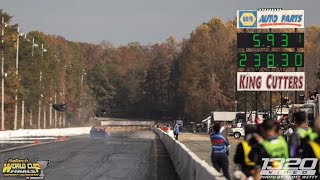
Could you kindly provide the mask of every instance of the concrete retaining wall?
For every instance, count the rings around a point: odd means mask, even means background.
[[[160,138],[166,147],[175,167],[176,170],[181,179],[186,180],[220,180],[225,179],[223,175],[215,170],[212,166],[208,165],[205,161],[202,160],[197,156],[183,144],[177,141],[171,136],[161,130],[156,128],[155,130],[159,135]]]
[[[153,121],[119,121],[112,120],[108,121],[101,121],[101,125],[104,126],[154,126],[155,122]]]
[[[81,127],[77,128],[71,128],[51,129],[22,129],[16,130],[0,131],[0,140],[13,138],[14,137],[30,137],[49,136],[74,136],[86,134],[90,134],[89,133],[92,127]]]

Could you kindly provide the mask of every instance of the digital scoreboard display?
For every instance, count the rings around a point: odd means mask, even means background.
[[[237,47],[240,48],[303,48],[304,46],[304,33],[237,33]]]
[[[284,67],[282,68],[291,67],[304,67],[304,53],[302,52],[246,52],[242,53],[238,53],[238,67],[242,68],[253,67],[257,68],[270,67]]]

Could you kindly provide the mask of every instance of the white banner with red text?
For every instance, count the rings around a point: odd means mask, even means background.
[[[238,72],[237,75],[237,91],[305,91],[305,73],[303,72]]]

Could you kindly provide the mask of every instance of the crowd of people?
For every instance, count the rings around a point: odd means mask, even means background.
[[[237,145],[235,155],[233,159],[239,168],[240,171],[234,174],[236,179],[260,179],[262,178],[260,174],[265,161],[263,158],[282,158],[286,159],[291,158],[316,158],[318,161],[315,168],[317,176],[313,177],[320,179],[320,168],[319,164],[320,158],[320,117],[314,121],[308,122],[305,112],[297,112],[293,114],[294,131],[287,142],[280,133],[280,124],[272,119],[266,119],[260,125],[245,124],[245,136],[243,141]],[[226,137],[221,134],[221,124],[216,122],[213,126],[213,132],[210,136],[212,145],[212,150],[211,159],[214,168],[223,173],[227,179],[231,179],[231,175],[228,171],[229,162],[228,161],[228,151],[229,143]],[[268,163],[272,167],[279,168],[279,162],[276,161]],[[300,176],[294,179],[303,179],[307,176]],[[306,161],[306,167],[310,167],[309,161]]]

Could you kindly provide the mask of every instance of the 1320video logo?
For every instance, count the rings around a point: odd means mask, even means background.
[[[288,159],[282,158],[262,158],[262,161],[264,161],[260,175],[261,175],[261,179],[297,179],[300,177],[304,177],[301,179],[318,179],[318,176],[316,174],[316,167],[318,162],[318,158],[286,158]]]

